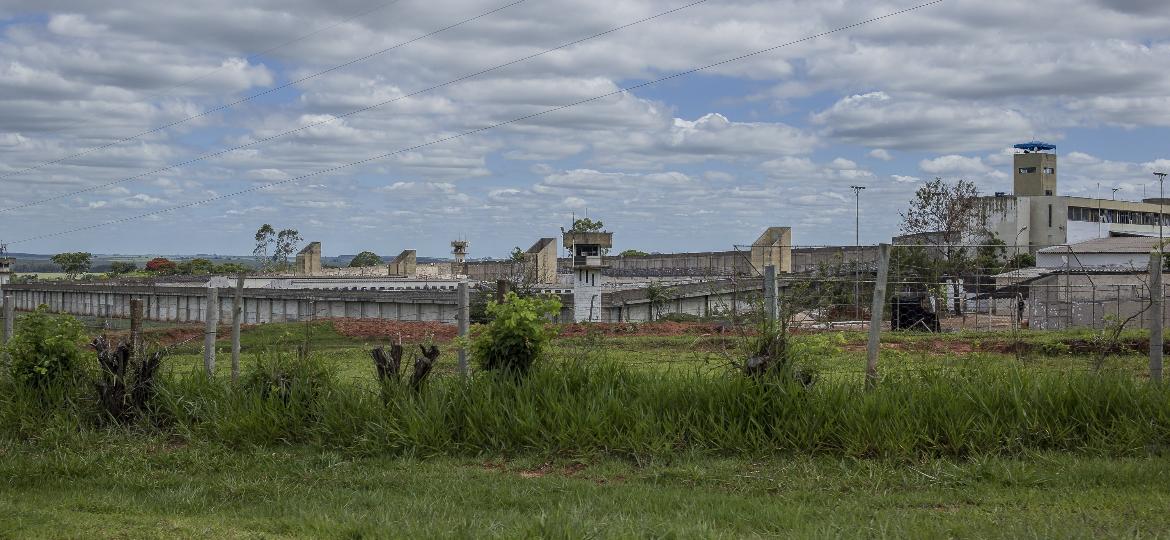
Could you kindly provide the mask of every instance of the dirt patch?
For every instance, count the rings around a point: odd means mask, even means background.
[[[172,346],[181,343],[199,340],[203,338],[205,329],[198,326],[190,327],[178,327],[161,330],[148,330],[143,332],[144,337],[147,341],[156,342],[163,346]]]
[[[375,319],[332,319],[332,323],[335,330],[340,334],[347,337],[373,339],[396,340],[400,339],[404,342],[417,342],[429,338],[437,342],[448,341],[456,337],[457,329],[455,325],[428,321],[402,321]]]
[[[586,468],[586,465],[582,463],[572,463],[559,468],[554,466],[551,462],[547,462],[536,468],[522,470],[517,473],[523,478],[539,478],[550,474],[554,474],[567,477],[573,477]]]
[[[572,323],[563,325],[560,332],[561,337],[576,337],[585,336],[592,332],[608,336],[672,336],[722,334],[732,330],[725,325],[714,323],[695,323],[673,322],[662,322],[636,323]]]

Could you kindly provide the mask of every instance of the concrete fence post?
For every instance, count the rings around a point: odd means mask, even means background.
[[[3,296],[2,308],[4,321],[3,326],[3,332],[2,341],[0,341],[0,345],[7,344],[14,334],[14,321],[15,317],[14,310],[14,301],[11,295]]]
[[[130,335],[131,357],[132,361],[137,361],[143,358],[142,328],[143,310],[143,300],[140,298],[130,298]]]
[[[215,349],[218,320],[219,303],[218,298],[218,289],[213,286],[208,288],[207,299],[206,313],[204,362],[206,375],[210,379],[214,377],[215,369],[216,353]]]
[[[1150,338],[1149,351],[1149,367],[1151,382],[1160,383],[1162,379],[1163,347],[1163,314],[1164,292],[1162,282],[1162,253],[1160,249],[1151,252],[1149,265],[1150,285],[1150,299],[1151,315],[1149,323],[1149,334]]]
[[[776,274],[776,267],[773,265],[766,265],[763,272],[764,300],[765,304],[764,308],[768,321],[775,322],[778,318],[778,304]]]
[[[466,339],[469,332],[469,289],[467,281],[462,281],[458,284],[457,297],[458,295],[457,325],[458,335],[462,338]],[[466,377],[469,373],[467,353],[467,349],[465,345],[461,345],[458,352],[458,371],[461,376]]]
[[[242,301],[242,296],[245,280],[245,276],[241,273],[237,278],[236,286],[233,297],[232,322],[231,370],[231,382],[236,383],[239,377],[239,361],[241,345]]]
[[[888,275],[890,255],[890,245],[884,243],[879,245],[878,270],[877,277],[875,282],[872,302],[867,349],[866,382],[867,389],[871,389],[876,386],[878,379],[877,365],[879,356],[880,338]]]

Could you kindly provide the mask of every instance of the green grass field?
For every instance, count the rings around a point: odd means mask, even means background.
[[[863,336],[850,333],[805,336],[793,356],[819,376],[808,398],[777,396],[737,381],[723,364],[734,355],[720,339],[709,336],[562,338],[555,340],[545,371],[521,387],[481,380],[464,391],[456,384],[454,346],[448,342],[431,388],[416,398],[395,394],[392,411],[379,399],[367,340],[342,337],[327,323],[255,326],[243,334],[243,373],[308,341],[312,360],[336,379],[311,395],[310,405],[274,403],[235,395],[226,384],[230,370],[227,342],[218,344],[217,384],[203,383],[198,339],[174,349],[163,365],[167,387],[158,426],[101,427],[74,417],[91,405],[42,414],[10,395],[0,396],[0,538],[163,537],[238,538],[308,537],[617,538],[872,537],[1048,538],[1163,537],[1170,531],[1170,399],[1142,382],[1147,360],[1131,351],[1105,358],[1071,352],[1067,345],[1093,336],[1082,333],[1022,333],[1011,338],[1036,345],[1018,355],[987,346],[1002,334],[894,335],[884,340],[881,369],[888,383],[871,396],[854,392],[864,368]],[[759,417],[755,409],[783,411],[778,418]],[[580,365],[615,366],[592,372]]]
[[[205,445],[186,446],[125,436],[104,436],[62,447],[5,443],[0,462],[0,535],[12,537],[77,538],[199,537],[204,538],[376,538],[631,538],[857,537],[878,538],[1042,538],[1161,537],[1170,531],[1170,458],[1108,459],[1060,454],[1038,454],[1016,459],[976,458],[961,461],[933,460],[912,463],[788,456],[765,460],[683,455],[670,460],[639,463],[602,457],[544,458],[357,457],[301,448],[229,448]]]

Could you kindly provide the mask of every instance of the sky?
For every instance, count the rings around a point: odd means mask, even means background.
[[[796,245],[853,245],[855,203],[860,203],[860,243],[879,243],[898,233],[901,212],[924,179],[971,180],[985,193],[1011,190],[1011,145],[1035,139],[1057,144],[1059,194],[1093,196],[1119,186],[1118,198],[1137,200],[1158,190],[1152,171],[1170,169],[1170,4],[1161,0],[949,0],[813,39],[804,38],[915,6],[914,2],[858,0],[742,0],[605,2],[578,0],[205,0],[198,2],[39,0],[0,2],[0,238],[13,252],[190,253],[247,254],[260,224],[297,229],[306,240],[322,241],[326,255],[417,249],[420,256],[445,256],[455,238],[470,240],[470,257],[504,256],[587,215],[614,232],[615,248],[660,252],[723,250],[751,242],[767,226],[791,226]],[[796,43],[654,84],[655,80],[791,42]],[[637,22],[545,54],[538,53]],[[855,202],[852,185],[866,186]]]

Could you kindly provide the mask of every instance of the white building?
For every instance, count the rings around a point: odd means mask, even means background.
[[[1040,249],[1036,253],[1036,268],[1057,270],[1066,269],[1092,268],[1098,270],[1144,270],[1148,268],[1150,252],[1158,246],[1160,240],[1156,237],[1110,237],[1093,239],[1068,245],[1054,246]]]
[[[1054,145],[1036,142],[1015,145],[1022,152],[1015,155],[1013,161],[1013,194],[999,193],[981,199],[981,226],[1009,245],[1027,245],[1031,253],[1052,246],[1080,243],[1090,239],[1114,236],[1159,236],[1159,220],[1170,235],[1170,199],[1149,198],[1139,202],[1064,196],[1057,194],[1057,158]]]

